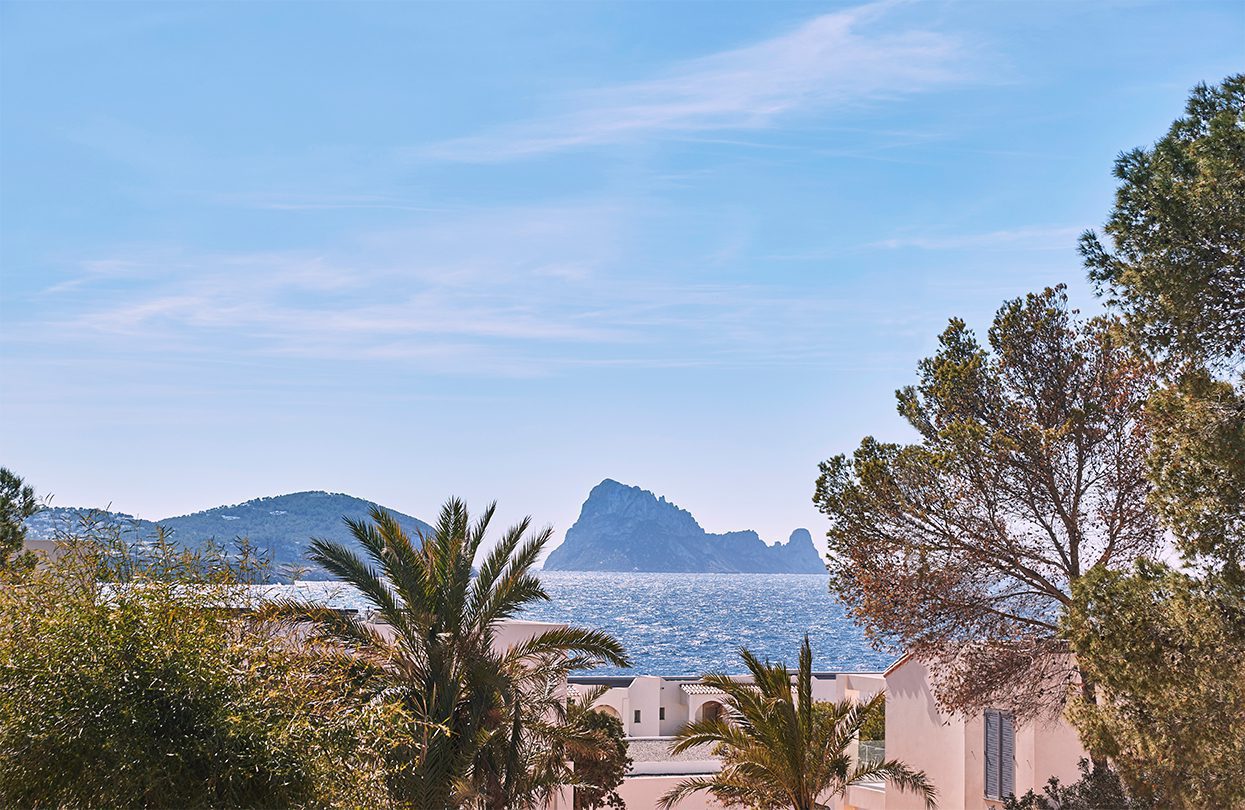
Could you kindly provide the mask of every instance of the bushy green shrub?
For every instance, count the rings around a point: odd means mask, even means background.
[[[1152,810],[1154,804],[1130,798],[1125,791],[1118,774],[1106,767],[1091,768],[1089,760],[1082,758],[1079,763],[1080,780],[1064,786],[1057,777],[1051,777],[1040,795],[1030,790],[1020,797],[1010,796],[1003,801],[1003,810]]]
[[[151,545],[127,547],[115,528],[88,527],[82,535],[63,537],[64,553],[28,572],[5,571],[0,587],[0,805],[30,807],[254,807],[359,804],[368,791],[367,728],[383,712],[350,694],[364,688],[346,660],[317,655],[242,611],[255,570],[247,556],[227,558],[216,549],[180,550],[160,537]]]
[[[859,735],[860,741],[885,741],[885,703],[883,697],[883,702],[879,703],[876,708],[868,716],[862,726]]]

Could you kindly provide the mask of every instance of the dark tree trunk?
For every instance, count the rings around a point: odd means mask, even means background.
[[[1086,704],[1097,705],[1098,701],[1098,691],[1095,683],[1090,679],[1078,668],[1081,673],[1081,695]],[[1097,751],[1089,751],[1093,774],[1100,774],[1109,770],[1109,764],[1107,758]]]

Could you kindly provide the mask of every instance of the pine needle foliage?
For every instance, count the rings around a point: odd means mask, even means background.
[[[1070,306],[1064,288],[1057,287],[1006,302],[997,313],[983,343],[960,319],[953,319],[940,338],[940,351],[920,363],[917,383],[897,391],[898,411],[919,434],[919,443],[895,444],[866,437],[851,456],[839,455],[822,463],[813,500],[831,521],[827,537],[830,586],[877,647],[908,651],[928,666],[942,709],[968,716],[989,707],[1005,707],[1024,717],[1051,716],[1062,709],[1067,681],[1080,679],[1057,632],[1075,582],[1095,567],[1122,568],[1157,549],[1163,532],[1148,504],[1145,459],[1151,443],[1143,409],[1156,381],[1152,361],[1118,339],[1116,325],[1108,318],[1086,319]]]
[[[1216,85],[1199,84],[1190,94],[1184,114],[1153,147],[1132,149],[1120,155],[1113,170],[1119,182],[1111,215],[1103,230],[1108,239],[1105,245],[1093,231],[1081,236],[1080,249],[1091,279],[1110,304],[1125,314],[1125,326],[1135,339],[1175,366],[1204,365],[1245,371],[1245,74],[1235,74]]]
[[[1139,563],[1132,572],[1097,571],[1077,585],[1075,606],[1066,616],[1063,629],[1085,670],[1102,685],[1106,698],[1093,704],[1074,697],[1067,711],[1089,751],[1108,757],[1133,797],[1172,810],[1245,807],[1245,663],[1245,594],[1213,576],[1198,578],[1157,563]]]
[[[44,507],[36,496],[34,488],[8,468],[0,467],[0,571],[9,568],[28,568],[35,562],[31,553],[23,551],[23,544],[27,535],[25,521],[40,511]]]

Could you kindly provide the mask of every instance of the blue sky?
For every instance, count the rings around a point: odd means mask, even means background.
[[[1112,195],[1111,161],[1120,150],[1154,141],[1180,112],[1189,87],[1245,68],[1245,3],[1222,3],[465,3],[0,3],[0,458],[61,505],[109,505],[150,519],[302,488],[346,491],[428,518],[447,495],[499,501],[506,522],[528,513],[563,534],[593,483],[608,476],[668,495],[713,531],[753,527],[772,542],[799,526],[825,531],[810,501],[818,460],[853,449],[863,435],[908,439],[892,400],[953,314],[982,329],[1001,301],[1063,280],[1081,306],[1095,308],[1074,250],[1076,233],[1105,219]]]

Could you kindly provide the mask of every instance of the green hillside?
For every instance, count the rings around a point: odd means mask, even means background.
[[[235,505],[221,506],[188,515],[171,517],[154,521],[138,520],[122,513],[102,512],[101,517],[135,533],[136,538],[151,537],[157,525],[166,528],[174,541],[187,545],[194,545],[209,539],[227,545],[242,537],[269,553],[275,578],[285,578],[290,565],[306,565],[312,569],[302,578],[323,580],[328,574],[315,568],[305,557],[311,538],[321,538],[353,544],[342,518],[365,518],[374,502],[343,494],[312,491],[256,499]],[[27,521],[31,538],[50,538],[58,531],[72,531],[89,509],[57,507],[43,512]],[[410,535],[430,531],[430,526],[417,518],[388,509]]]

